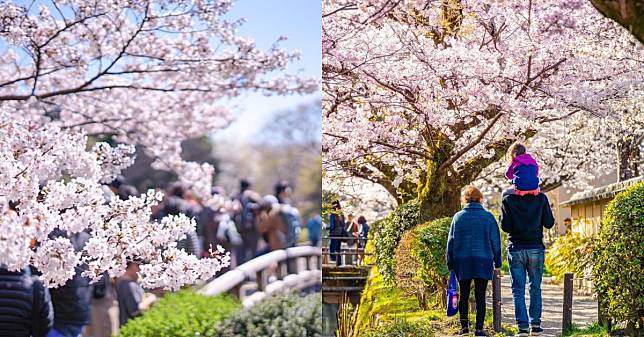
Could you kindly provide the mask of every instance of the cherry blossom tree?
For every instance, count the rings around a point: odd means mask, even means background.
[[[380,184],[401,203],[416,198],[420,199],[423,220],[451,215],[460,208],[460,190],[465,185],[479,180],[489,187],[505,184],[500,171],[505,164],[502,160],[509,146],[516,141],[526,141],[541,164],[542,189],[546,191],[565,183],[581,186],[597,172],[607,172],[615,166],[615,145],[621,132],[641,133],[637,123],[623,124],[633,115],[642,116],[644,51],[641,44],[620,26],[602,16],[586,1],[468,1],[448,0],[366,1],[324,0],[323,5],[323,153],[325,170],[365,179]]]
[[[105,272],[114,277],[122,274],[128,261],[145,260],[140,270],[144,286],[176,289],[184,284],[211,277],[229,262],[229,257],[215,246],[212,258],[200,259],[176,248],[176,241],[194,228],[194,221],[183,216],[169,216],[158,222],[150,222],[151,209],[164,195],[151,191],[125,201],[115,198],[108,202],[101,187],[132,163],[135,145],[155,159],[154,167],[176,172],[180,180],[208,202],[218,202],[209,198],[213,169],[210,165],[183,161],[180,156],[182,140],[209,134],[228,125],[235,115],[225,107],[228,99],[251,91],[282,95],[311,92],[317,85],[316,80],[289,74],[286,65],[299,57],[299,53],[280,49],[279,40],[267,50],[259,49],[251,39],[239,36],[235,32],[244,20],[230,21],[223,18],[233,5],[231,0],[93,1],[71,0],[24,1],[0,1],[0,166],[0,265],[13,271],[30,264],[39,269],[46,284],[53,287],[63,284],[74,275],[76,266],[83,266],[83,274],[96,280]],[[57,228],[72,234],[86,229],[92,237],[81,252],[74,252],[68,238],[50,236]],[[103,142],[87,142],[90,136],[108,136],[119,144],[113,147]]]
[[[605,16],[614,20],[618,23],[623,26],[637,38],[640,42],[644,43],[644,3],[638,0],[624,0],[620,1],[602,0],[589,0],[597,10]]]

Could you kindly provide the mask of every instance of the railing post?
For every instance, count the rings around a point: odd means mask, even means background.
[[[256,273],[257,281],[257,291],[265,291],[268,281],[268,275],[265,268]]]
[[[278,262],[277,276],[278,280],[283,280],[284,278],[288,273],[287,269],[287,265],[284,260]]]
[[[297,262],[297,258],[288,257],[286,261],[287,263],[287,273],[290,274],[296,274],[298,273]]]
[[[238,284],[231,289],[231,293],[233,296],[235,298],[239,300],[241,295],[241,284],[242,283]]]
[[[564,277],[563,312],[562,327],[562,331],[566,331],[572,324],[572,317],[573,295],[573,273],[565,273]]]
[[[311,260],[312,256],[308,255],[305,257],[306,265],[306,270],[312,270],[312,265]]]
[[[494,270],[492,290],[493,290],[493,327],[495,332],[502,332],[501,319],[501,277],[500,270]]]
[[[330,262],[329,255],[330,257],[331,250],[328,249],[330,248],[322,247],[322,263],[325,264],[329,264]]]

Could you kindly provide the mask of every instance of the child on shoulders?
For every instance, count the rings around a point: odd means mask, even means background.
[[[514,143],[508,151],[511,159],[511,162],[505,174],[506,178],[512,181],[513,186],[504,192],[503,196],[511,194],[522,195],[538,195],[540,192],[539,183],[540,185],[540,180],[538,176],[539,167],[535,159],[529,154],[528,155],[525,145],[518,143]]]

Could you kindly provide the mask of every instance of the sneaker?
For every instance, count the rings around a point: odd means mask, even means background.
[[[474,336],[486,336],[485,332],[482,330],[476,330]]]
[[[517,335],[517,336],[522,337],[528,337],[529,335],[529,331],[527,330],[522,330],[520,329]]]
[[[540,336],[542,334],[544,330],[540,327],[532,327],[531,331],[531,335],[534,336]]]
[[[462,328],[459,333],[460,336],[465,336],[469,335],[469,329],[467,328]]]

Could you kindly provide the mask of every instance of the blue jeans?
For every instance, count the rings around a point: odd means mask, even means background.
[[[534,327],[540,327],[542,308],[541,284],[544,266],[544,249],[526,249],[508,252],[508,260],[511,278],[513,298],[515,311],[515,319],[520,330],[527,330],[531,324]],[[529,287],[530,301],[529,312],[526,312],[525,294],[526,282],[526,274]]]
[[[47,335],[47,337],[80,337],[83,329],[85,325],[65,325],[57,327],[52,327],[52,328]]]

